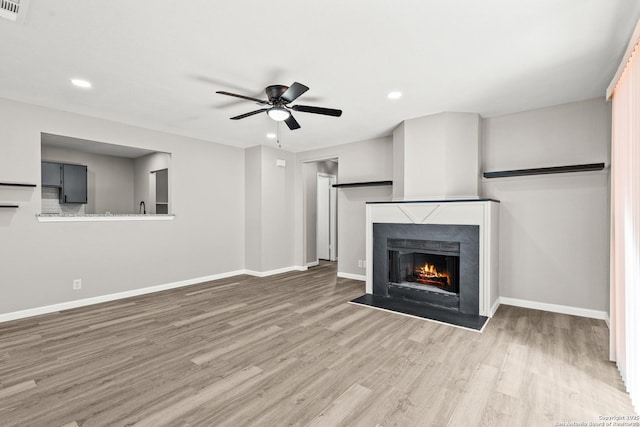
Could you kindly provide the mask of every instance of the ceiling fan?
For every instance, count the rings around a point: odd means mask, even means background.
[[[256,102],[267,107],[229,118],[232,120],[239,120],[265,111],[274,121],[284,121],[291,130],[299,129],[301,127],[290,112],[294,111],[340,117],[342,113],[342,110],[311,106],[299,105],[289,105],[308,90],[308,87],[295,81],[291,86],[277,85],[268,86],[265,90],[268,100],[263,100],[243,95],[236,94],[224,91],[217,91],[216,93]]]

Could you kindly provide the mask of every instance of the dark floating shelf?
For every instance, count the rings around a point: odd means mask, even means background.
[[[19,208],[19,205],[15,204],[0,204],[0,208]]]
[[[509,177],[533,175],[553,174],[588,171],[595,171],[604,169],[605,165],[604,163],[594,163],[590,164],[572,165],[554,167],[538,168],[514,170],[490,172],[484,172],[483,175],[486,178],[494,178]]]
[[[22,183],[12,183],[0,182],[0,186],[5,186],[24,187],[34,187],[38,186],[36,184]]]
[[[333,187],[336,188],[343,188],[358,187],[381,186],[389,186],[393,184],[393,181],[388,180],[390,181],[378,181],[360,182],[350,183],[334,184]]]

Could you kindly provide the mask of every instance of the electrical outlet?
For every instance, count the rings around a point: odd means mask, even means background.
[[[80,279],[74,279],[73,282],[73,290],[77,290],[81,289],[82,285],[82,280]]]

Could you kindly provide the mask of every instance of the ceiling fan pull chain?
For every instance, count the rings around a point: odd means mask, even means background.
[[[276,131],[277,137],[277,142],[278,148],[282,148],[280,139],[281,135],[281,121],[277,121],[279,122],[276,122],[277,132]]]

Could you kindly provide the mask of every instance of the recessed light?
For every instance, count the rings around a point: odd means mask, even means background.
[[[276,134],[272,133],[268,133],[267,135],[266,133],[266,137],[270,139],[274,139],[276,138]]]
[[[71,82],[74,86],[82,88],[91,88],[92,86],[92,84],[88,81],[81,79],[77,79],[73,78],[75,79],[70,79]]]
[[[393,91],[389,93],[388,93],[387,97],[390,99],[398,99],[402,97],[402,92],[398,91]]]

